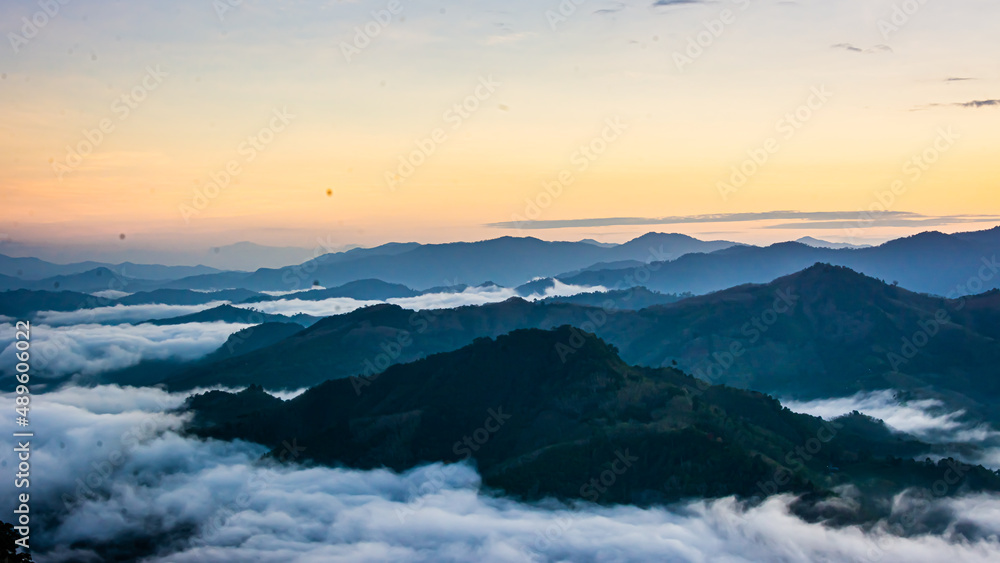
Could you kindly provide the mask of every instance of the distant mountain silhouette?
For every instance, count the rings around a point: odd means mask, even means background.
[[[277,268],[300,263],[317,255],[314,250],[300,247],[279,247],[256,244],[245,241],[213,248],[196,259],[225,270],[248,272],[262,267],[271,268]]]
[[[602,247],[613,247],[618,245],[614,243],[606,243],[591,239],[582,239],[580,242]]]
[[[198,289],[216,289],[238,287],[255,290],[306,290],[316,282],[328,287],[363,279],[377,279],[418,289],[461,284],[476,285],[490,281],[509,287],[517,286],[537,277],[551,276],[587,267],[598,262],[669,260],[691,252],[709,252],[733,246],[731,242],[704,242],[685,235],[650,233],[622,245],[604,247],[584,242],[548,242],[533,238],[504,237],[480,242],[421,245],[413,243],[386,245],[372,249],[356,249],[346,252],[326,255],[297,266],[278,269],[262,269],[245,276],[225,274],[193,277],[172,282],[163,287]]]
[[[839,243],[831,242],[814,238],[815,237],[806,236],[794,241],[811,247],[839,249],[844,248],[864,248],[872,246],[870,245],[858,245],[847,243]]]
[[[35,281],[22,280],[18,279],[8,285],[5,289],[28,289],[54,291],[72,291],[86,293],[114,290],[120,290],[136,283],[149,283],[144,281],[134,282],[105,267],[99,267],[92,270],[73,274],[55,276]]]
[[[762,248],[726,242],[704,242],[684,235],[651,233],[617,246],[598,246],[588,242],[548,242],[532,238],[505,237],[481,242],[426,245],[414,243],[391,244],[324,255],[296,266],[247,272],[221,272],[168,281],[156,281],[127,277],[126,292],[160,289],[220,290],[238,288],[256,291],[306,291],[318,285],[337,288],[356,282],[395,284],[423,293],[429,288],[476,286],[488,281],[514,288],[541,277],[556,277],[565,284],[616,289],[638,284],[662,293],[708,293],[747,283],[761,283],[799,271],[817,262],[839,265],[922,292],[946,295],[972,294],[1000,286],[1000,266],[995,259],[1000,250],[1000,227],[983,232],[950,234],[928,232],[866,248],[820,248],[796,242],[782,243]],[[104,268],[78,274],[79,278],[49,278],[31,281],[0,277],[0,289],[71,290],[85,292],[106,290],[110,286],[92,278]],[[808,238],[810,245],[824,242]]]
[[[666,293],[689,292],[703,294],[746,283],[762,283],[803,269],[817,262],[845,266],[870,276],[896,282],[914,291],[938,294],[944,296],[976,293],[1000,286],[1000,266],[995,259],[1000,252],[1000,227],[988,231],[951,235],[935,232],[928,232],[888,242],[878,247],[851,249],[815,248],[798,243],[782,243],[763,248],[744,246],[734,247],[708,254],[690,254],[673,261],[654,264],[649,267],[649,279],[630,283]],[[635,277],[632,269],[587,271],[561,278],[562,282],[578,285],[612,287],[626,285]]]
[[[40,280],[53,277],[79,274],[100,268],[106,268],[127,277],[150,280],[173,280],[196,275],[218,273],[222,270],[205,266],[169,266],[146,264],[136,264],[129,262],[114,264],[89,261],[70,264],[57,264],[30,257],[17,258],[0,254],[0,274],[6,275],[24,280]]]

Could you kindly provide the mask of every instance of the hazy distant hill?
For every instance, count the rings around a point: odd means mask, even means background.
[[[823,492],[850,482],[862,491],[866,509],[883,513],[890,497],[909,487],[930,488],[948,469],[948,463],[932,464],[894,458],[914,456],[930,449],[907,437],[893,434],[875,420],[846,420],[833,427],[814,417],[793,413],[768,396],[729,388],[708,386],[676,370],[630,367],[619,358],[616,349],[589,335],[564,326],[553,331],[523,330],[493,339],[480,339],[460,350],[393,367],[371,381],[329,381],[286,403],[272,398],[256,387],[239,394],[214,392],[192,398],[187,405],[196,412],[195,429],[204,436],[255,441],[276,449],[292,438],[311,461],[338,466],[405,470],[428,462],[474,460],[487,485],[530,500],[548,497],[646,505],[691,497],[764,496],[778,491]],[[971,469],[961,485],[966,490],[1000,490],[1000,476],[982,468]],[[818,436],[828,436],[818,454],[799,459],[787,454]],[[772,488],[766,486],[778,470],[787,471],[791,478]],[[564,358],[560,349],[572,343],[576,353]],[[603,472],[614,474],[596,487]]]
[[[847,243],[839,243],[831,242],[814,238],[814,237],[807,236],[796,240],[795,242],[818,248],[831,248],[835,249],[850,248],[866,248],[872,245],[858,245]]]
[[[743,246],[730,248],[709,254],[690,254],[674,261],[651,266],[649,279],[631,283],[666,293],[689,292],[702,294],[746,283],[762,283],[803,269],[817,262],[846,266],[859,272],[899,284],[912,290],[947,296],[958,287],[974,282],[964,293],[976,293],[1000,286],[1000,264],[995,259],[1000,252],[1000,227],[988,231],[952,235],[930,232],[888,242],[878,247],[851,249],[814,248],[800,243],[781,243],[764,248]],[[633,268],[584,272],[562,278],[563,283],[610,287],[634,278]]]
[[[218,269],[205,266],[168,266],[148,264],[136,264],[129,262],[114,264],[89,261],[69,264],[56,264],[35,258],[28,257],[20,258],[11,257],[0,254],[0,273],[25,280],[40,280],[57,276],[79,274],[100,268],[106,268],[127,277],[150,280],[172,280],[201,274],[220,273]]]
[[[385,245],[372,249],[355,249],[347,252],[326,255],[297,266],[278,269],[262,269],[245,276],[226,274],[202,276],[175,281],[165,287],[200,289],[241,287],[254,290],[286,290],[307,289],[316,282],[326,287],[337,286],[361,279],[376,279],[417,289],[460,284],[475,285],[490,281],[506,287],[517,286],[537,277],[551,276],[584,268],[599,262],[669,260],[691,252],[709,252],[735,245],[730,242],[704,242],[685,235],[650,233],[627,243],[610,247],[599,246],[585,242],[548,242],[533,238],[505,237],[481,242],[424,245],[406,244]]]
[[[72,291],[86,293],[114,290],[126,291],[131,286],[146,287],[151,283],[145,280],[131,280],[106,267],[101,267],[80,273],[65,275],[59,275],[35,281],[19,280],[6,289],[25,289],[55,291]]]

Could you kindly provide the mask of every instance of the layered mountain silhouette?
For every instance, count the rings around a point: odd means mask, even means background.
[[[654,264],[647,267],[648,279],[636,280],[635,268],[591,270],[559,277],[564,283],[587,286],[621,287],[631,285],[642,285],[650,289],[666,293],[689,292],[703,294],[747,283],[762,283],[803,269],[817,262],[844,266],[871,276],[895,282],[914,291],[947,296],[960,296],[1000,287],[1000,227],[987,231],[949,235],[937,232],[929,232],[888,242],[878,247],[840,249],[818,248],[795,242],[781,243],[766,247],[738,246],[707,254],[689,254],[676,260]]]
[[[784,409],[778,401],[762,394],[706,384],[673,368],[633,368],[621,360],[615,347],[569,326],[549,331],[521,330],[493,339],[482,338],[459,350],[392,367],[376,377],[363,380],[337,380],[324,383],[287,402],[270,397],[257,385],[237,394],[214,392],[192,398],[187,406],[195,411],[194,430],[205,437],[251,440],[276,449],[292,440],[308,460],[329,465],[403,470],[431,462],[474,461],[487,485],[530,500],[551,497],[606,503],[657,504],[691,497],[764,496],[781,491],[824,494],[839,485],[852,484],[865,493],[869,511],[885,510],[886,499],[908,487],[930,487],[948,471],[949,463],[931,464],[896,458],[916,456],[930,447],[888,430],[879,422],[856,414],[831,423]],[[1000,490],[1000,474],[958,464],[964,471],[963,490]],[[815,440],[823,446],[799,457],[795,452]]]
[[[5,290],[25,289],[55,291],[62,290],[88,293],[112,290],[122,290],[134,282],[105,267],[99,267],[85,272],[50,277],[39,280],[29,280],[13,277],[8,277],[0,280],[0,289]],[[137,284],[143,286],[154,282],[142,281]]]
[[[461,284],[476,285],[489,281],[507,287],[514,287],[537,277],[553,276],[569,271],[585,268],[599,262],[670,260],[692,252],[710,252],[730,247],[736,243],[721,241],[702,241],[685,235],[650,233],[621,245],[601,246],[586,242],[548,242],[533,238],[504,237],[487,241],[421,245],[412,243],[385,245],[371,249],[356,249],[342,253],[328,254],[294,267],[275,269],[262,269],[246,275],[228,273],[194,277],[172,282],[163,287],[202,289],[240,287],[256,290],[306,290],[315,282],[327,287],[345,284],[356,280],[373,278],[418,289]]]
[[[174,388],[259,385],[272,389],[299,389],[328,379],[377,374],[391,365],[466,346],[479,337],[495,337],[522,328],[549,329],[567,324],[592,332],[616,346],[628,363],[657,367],[674,365],[714,383],[805,399],[850,395],[863,390],[898,389],[938,398],[951,405],[995,420],[1000,404],[1000,381],[993,366],[1000,365],[999,291],[956,301],[918,294],[836,266],[820,264],[767,284],[739,286],[725,291],[637,311],[628,308],[628,294],[597,307],[546,301],[532,303],[519,299],[484,306],[417,312],[390,305],[379,305],[328,318],[286,340],[238,358],[177,374],[166,382]]]
[[[85,272],[31,280],[0,274],[0,289],[70,290],[89,293],[111,289],[134,292],[168,289],[221,290],[239,288],[257,291],[305,291],[316,286],[342,288],[334,296],[366,293],[348,284],[379,283],[407,287],[387,292],[374,291],[373,295],[394,295],[443,287],[472,286],[488,282],[514,288],[538,278],[553,277],[572,285],[618,289],[639,285],[663,293],[708,293],[747,283],[761,283],[799,271],[817,262],[846,266],[871,276],[896,282],[914,291],[945,296],[973,294],[1000,286],[1000,265],[996,258],[1000,245],[1000,227],[987,231],[951,234],[928,232],[873,247],[827,248],[845,246],[812,239],[778,244],[762,248],[721,241],[701,241],[684,235],[651,233],[620,245],[596,245],[589,242],[548,242],[537,239],[508,237],[471,243],[434,244],[394,243],[373,248],[326,254],[299,265],[276,269],[260,269],[254,272],[220,272],[169,280],[142,279],[137,274],[100,267]],[[310,297],[323,298],[321,292]]]
[[[837,243],[814,238],[814,237],[807,236],[794,241],[809,246],[821,248],[831,248],[835,249],[848,248],[864,248],[872,246],[870,245],[858,245],[847,243]]]
[[[0,254],[0,274],[6,275],[24,280],[40,280],[53,277],[80,274],[100,268],[105,268],[127,277],[150,280],[173,280],[197,275],[218,273],[222,270],[205,266],[168,266],[153,264],[137,264],[130,262],[114,264],[90,261],[67,264],[58,264],[31,257],[12,257]]]

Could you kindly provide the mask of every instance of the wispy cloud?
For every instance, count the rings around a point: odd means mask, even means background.
[[[673,6],[677,5],[694,4],[698,4],[707,3],[703,0],[657,0],[652,4],[654,8],[655,7]]]
[[[990,99],[986,100],[976,100],[962,103],[958,103],[952,104],[960,107],[971,108],[976,108],[987,107],[1000,106],[1000,99]]]
[[[984,100],[974,100],[966,102],[940,103],[934,103],[916,107],[911,111],[918,111],[938,107],[955,107],[976,109],[981,108],[995,107],[1000,106],[1000,99],[986,99]]]
[[[518,32],[516,33],[512,33],[501,35],[492,35],[485,40],[485,44],[493,46],[520,42],[536,36],[537,34],[533,32]]]
[[[521,297],[528,300],[536,300],[559,296],[567,296],[596,291],[608,291],[604,286],[581,286],[565,284],[553,279],[553,285],[542,292],[526,296],[521,296],[515,289],[495,286],[487,287],[473,287],[461,292],[427,294],[414,297],[389,299],[385,301],[360,301],[348,298],[334,298],[321,301],[306,301],[295,299],[287,299],[244,305],[239,303],[236,307],[257,309],[270,314],[280,314],[293,315],[301,313],[317,316],[328,316],[348,313],[359,308],[380,303],[389,303],[413,310],[441,309],[501,302],[514,297]]]
[[[831,46],[832,49],[840,49],[845,51],[865,54],[888,53],[894,53],[893,49],[887,45],[883,44],[879,44],[868,48],[861,48],[849,43],[839,43]]]
[[[976,215],[942,216],[931,217],[916,215],[898,218],[885,216],[858,221],[859,214],[855,212],[853,220],[842,220],[777,224],[764,227],[766,229],[828,229],[832,230],[885,227],[908,227],[921,228],[942,226],[958,224],[983,223],[993,223],[1000,222],[1000,215]]]
[[[771,226],[766,228],[842,228],[846,225],[856,226],[859,211],[823,212],[773,211],[771,212],[716,214],[660,217],[656,218],[644,217],[593,218],[560,220],[516,221],[489,223],[486,227],[509,229],[531,229],[535,230],[586,227],[662,225],[713,223],[728,223],[785,220],[794,220],[800,222]],[[991,215],[931,216],[899,211],[883,213],[876,219],[870,222],[870,226],[922,226],[980,222],[1000,221],[1000,216]]]
[[[37,332],[32,334],[33,368],[37,375],[43,378],[58,378],[77,375],[86,377],[134,366],[145,360],[172,360],[191,361],[207,355],[222,345],[230,335],[252,325],[217,323],[191,323],[171,326],[137,325],[80,325],[69,327],[52,327],[39,324]],[[0,361],[5,366],[15,366],[14,329],[13,325],[0,325],[0,338],[9,344],[0,353]]]

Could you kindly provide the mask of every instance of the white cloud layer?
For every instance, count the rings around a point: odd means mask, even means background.
[[[92,296],[107,299],[117,299],[132,295],[132,293],[122,291],[118,290],[109,290],[111,289],[97,292],[91,293]]]
[[[247,304],[237,304],[236,307],[256,309],[266,313],[292,316],[299,313],[317,316],[327,316],[345,314],[360,308],[381,303],[395,304],[407,309],[416,310],[441,309],[501,302],[520,295],[513,289],[497,287],[473,287],[461,292],[428,294],[414,297],[394,298],[383,301],[361,301],[349,298],[334,298],[321,301],[310,301],[295,299],[283,299],[275,301]],[[588,287],[565,284],[557,280],[553,280],[553,286],[540,293],[536,293],[524,298],[530,301],[558,296],[568,296],[583,293],[608,290],[602,286]]]
[[[173,318],[191,314],[216,307],[228,303],[227,301],[218,301],[202,305],[168,305],[160,304],[138,305],[119,305],[65,312],[45,311],[37,313],[36,320],[39,324],[45,324],[51,326],[62,326],[99,323],[132,323],[152,320]]]
[[[133,366],[144,360],[193,360],[204,356],[220,347],[231,334],[250,326],[246,324],[192,323],[172,326],[138,325],[105,325],[91,324],[66,327],[53,327],[33,323],[31,335],[31,366],[36,376],[57,377],[76,375],[91,376],[105,372]],[[0,342],[8,343],[0,354],[0,366],[15,366],[14,325],[0,325]]]
[[[902,401],[898,398],[898,392],[891,390],[884,390],[859,394],[849,397],[802,402],[782,399],[783,404],[793,411],[817,416],[829,420],[856,410],[862,413],[882,420],[893,429],[911,434],[925,441],[940,442],[981,442],[997,436],[997,432],[985,425],[969,423],[966,419],[966,410],[950,411],[945,408],[943,402],[935,399],[926,399]]]
[[[926,508],[953,521],[944,535],[903,538],[888,534],[883,525],[866,532],[856,527],[835,528],[806,523],[789,513],[790,496],[773,497],[755,508],[730,499],[692,502],[666,510],[551,503],[528,504],[482,495],[478,476],[471,467],[433,465],[399,475],[383,470],[369,471],[323,468],[282,467],[258,461],[264,449],[250,444],[195,440],[178,435],[186,415],[162,412],[179,406],[186,396],[150,389],[101,387],[92,389],[71,388],[34,397],[32,425],[37,437],[32,443],[33,554],[38,562],[101,561],[110,549],[121,549],[135,539],[152,536],[162,550],[143,560],[150,562],[294,562],[361,561],[606,562],[675,561],[745,563],[764,561],[805,562],[818,561],[936,563],[941,561],[986,562],[1000,559],[1000,496],[980,495],[937,501]],[[15,491],[12,480],[0,480],[0,509],[9,514]],[[988,538],[960,542],[951,532],[974,525]],[[9,449],[0,451],[0,465],[9,472],[15,456]],[[0,396],[0,410],[13,410],[12,395]],[[13,430],[8,416],[2,430]]]

